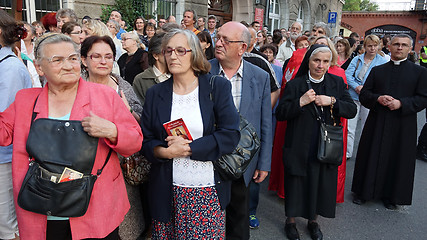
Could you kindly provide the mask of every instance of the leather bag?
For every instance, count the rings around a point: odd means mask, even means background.
[[[258,153],[261,144],[255,128],[252,124],[248,122],[245,118],[240,115],[240,121],[239,128],[241,137],[238,144],[232,153],[221,156],[217,161],[213,161],[214,168],[217,170],[220,176],[224,180],[234,180],[238,179],[243,176],[249,165],[254,156]],[[216,76],[215,75],[210,78],[210,83],[213,93],[214,85],[214,80]],[[210,97],[213,102],[213,94],[211,94]]]
[[[337,165],[341,165],[344,152],[343,151],[344,147],[343,138],[343,127],[339,125],[340,126],[331,125],[326,123],[325,119],[321,116],[314,102],[312,102],[317,116],[316,118],[320,123],[320,130],[318,144],[317,158],[321,163]],[[309,79],[306,79],[309,89],[312,89]],[[333,119],[332,109],[331,105],[331,115]]]
[[[148,178],[151,167],[151,163],[141,154],[139,152],[134,154],[129,157],[124,157],[120,155],[119,154],[119,158],[121,165],[121,166],[125,181],[129,184],[133,186],[137,186],[140,184],[144,183]]]
[[[97,179],[108,162],[113,149],[110,149],[103,166],[98,170],[96,175],[91,174],[97,150],[98,142],[98,138],[91,137],[84,131],[80,121],[68,121],[40,118],[34,121],[36,114],[33,112],[30,130],[27,141],[26,147],[30,157],[29,167],[19,192],[17,202],[19,206],[25,210],[41,214],[62,217],[77,217],[82,216],[86,213],[89,203],[93,187]],[[59,179],[66,166],[83,174],[82,178],[59,183]]]

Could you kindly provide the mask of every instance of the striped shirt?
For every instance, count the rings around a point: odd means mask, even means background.
[[[234,103],[238,111],[240,110],[240,106],[242,91],[243,70],[243,63],[241,60],[240,65],[240,66],[235,74],[229,79],[226,75],[220,63],[219,66],[219,74],[230,81],[232,86],[232,94]]]

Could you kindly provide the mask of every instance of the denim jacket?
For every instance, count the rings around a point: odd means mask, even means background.
[[[377,54],[376,55],[372,61],[363,79],[358,79],[358,75],[362,68],[364,63],[364,58],[365,54],[363,54],[353,58],[353,59],[348,67],[345,72],[347,80],[347,82],[349,86],[349,93],[353,100],[359,101],[359,95],[355,92],[355,88],[359,86],[364,84],[372,68],[376,66],[381,65],[387,62],[387,60],[383,57],[381,55]]]

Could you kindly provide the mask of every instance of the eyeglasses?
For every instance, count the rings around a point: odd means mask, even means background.
[[[405,43],[401,44],[397,43],[392,43],[394,44],[390,44],[394,47],[400,48],[398,47],[407,48],[411,46]]]
[[[76,53],[72,53],[67,57],[61,56],[57,56],[55,55],[49,58],[46,58],[42,57],[45,59],[54,67],[60,67],[64,65],[65,61],[68,61],[70,64],[75,65],[80,64],[80,54]]]
[[[97,63],[102,61],[100,60],[104,59],[107,62],[114,62],[114,58],[113,54],[107,54],[103,56],[100,54],[93,54],[88,57],[92,60],[92,61]]]
[[[176,52],[174,53],[178,56],[182,56],[186,55],[187,52],[191,52],[193,50],[189,49],[185,49],[184,47],[179,47],[175,48],[167,48],[167,49],[162,51],[163,55],[167,56],[171,56],[173,51],[174,52]]]
[[[76,32],[72,32],[69,34],[78,35],[79,35],[83,33],[83,31],[78,31]]]
[[[219,39],[223,45],[229,45],[231,43],[244,43],[244,41],[242,40],[229,40],[221,36],[222,37],[215,37],[213,38],[215,43],[218,42]]]

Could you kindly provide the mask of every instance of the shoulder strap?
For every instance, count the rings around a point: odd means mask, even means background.
[[[218,75],[212,75],[209,81],[209,83],[211,87],[210,97],[211,101],[214,101],[213,93],[214,91],[214,83],[215,77]]]
[[[10,55],[12,54],[5,56],[4,58],[0,60],[0,63],[7,59],[11,57],[15,57],[15,55]]]

